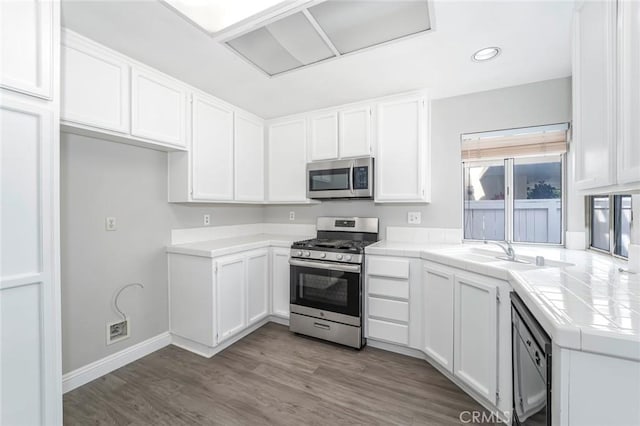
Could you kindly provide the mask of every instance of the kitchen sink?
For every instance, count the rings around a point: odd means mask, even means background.
[[[469,249],[470,255],[462,255],[463,257],[473,261],[477,261],[485,263],[492,262],[508,262],[513,264],[530,265],[534,268],[555,267],[562,267],[573,266],[573,264],[571,263],[555,260],[545,258],[544,265],[540,266],[536,265],[536,260],[534,256],[522,255],[517,255],[514,261],[505,256],[502,251],[492,250],[481,248],[473,247]]]

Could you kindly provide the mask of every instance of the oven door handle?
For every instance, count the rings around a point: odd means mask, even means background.
[[[315,268],[329,270],[334,270],[346,272],[360,273],[360,265],[346,264],[338,264],[318,262],[312,261],[293,259],[289,259],[289,264],[293,266],[297,266]]]

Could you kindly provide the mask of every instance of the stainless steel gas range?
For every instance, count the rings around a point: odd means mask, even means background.
[[[339,217],[318,217],[317,222],[317,238],[293,243],[291,248],[290,265],[290,331],[338,343],[360,349],[365,343],[362,329],[363,315],[363,291],[365,256],[364,249],[368,245],[378,241],[378,218]]]

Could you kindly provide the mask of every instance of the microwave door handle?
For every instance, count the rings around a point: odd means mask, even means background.
[[[355,192],[354,187],[354,179],[353,175],[354,171],[354,162],[351,162],[350,166],[349,175],[349,188],[352,194],[356,193]]]

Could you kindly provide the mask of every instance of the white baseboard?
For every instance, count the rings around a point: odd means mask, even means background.
[[[166,346],[171,343],[171,336],[169,332],[165,332],[113,354],[72,371],[63,375],[63,393],[66,393],[100,377],[141,358]]]

